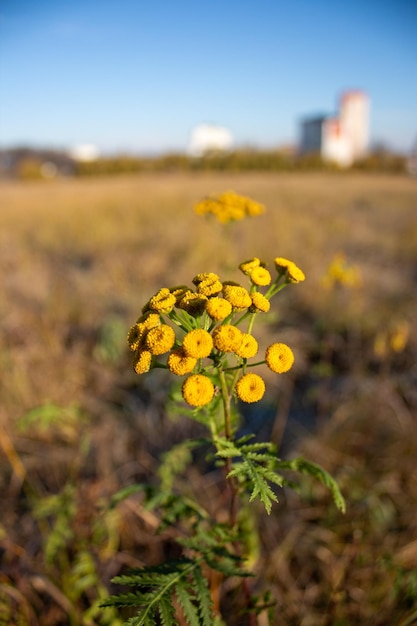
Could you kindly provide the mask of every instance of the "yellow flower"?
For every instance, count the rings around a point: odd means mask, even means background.
[[[167,362],[168,369],[174,374],[179,376],[184,375],[191,372],[194,368],[197,362],[197,359],[186,355],[182,349],[177,349],[172,351],[168,357]]]
[[[259,292],[253,292],[251,295],[252,302],[252,306],[250,307],[250,311],[254,313],[261,312],[268,312],[270,309],[270,302],[264,295]]]
[[[296,283],[301,282],[305,280],[305,276],[301,269],[293,262],[285,258],[278,257],[274,260],[277,271],[282,273],[287,272],[289,282]]]
[[[219,222],[224,224],[233,221],[240,220],[246,217],[258,215],[264,212],[264,206],[248,198],[239,195],[232,191],[227,191],[216,197],[207,198],[197,204],[194,209],[198,215],[203,215],[210,214],[214,215]]]
[[[213,347],[213,339],[209,332],[203,329],[195,329],[190,331],[184,336],[182,346],[184,353],[188,356],[196,359],[208,357]]]
[[[217,274],[210,272],[206,273],[200,273],[195,276],[192,281],[194,285],[198,286],[201,282],[209,280],[214,281],[215,281],[219,280],[219,276]]]
[[[161,322],[159,314],[148,312],[138,318],[137,322],[130,328],[128,335],[127,340],[131,350],[134,351],[142,347],[143,347],[146,335],[149,329],[159,326]]]
[[[265,286],[271,284],[271,276],[270,272],[266,269],[262,267],[254,268],[250,274],[250,279],[253,284],[260,286]]]
[[[137,320],[137,324],[142,324],[144,329],[148,330],[157,326],[161,324],[161,319],[159,314],[149,311],[140,316]]]
[[[223,290],[224,298],[229,301],[235,311],[243,310],[251,306],[252,302],[249,292],[243,287],[232,283],[223,283]]]
[[[182,386],[182,394],[185,401],[190,405],[196,407],[204,406],[210,402],[214,395],[214,386],[209,378],[201,374],[193,374],[185,380]]]
[[[169,290],[171,294],[175,296],[176,300],[176,304],[178,304],[182,297],[189,291],[189,287],[185,285],[180,285],[172,287]]]
[[[322,279],[322,283],[325,288],[330,289],[336,286],[341,285],[352,289],[362,287],[362,278],[360,270],[358,266],[348,264],[346,257],[343,253],[337,253],[333,258],[327,270],[326,274]]]
[[[143,374],[148,372],[151,368],[152,356],[151,352],[147,350],[138,350],[136,354],[134,359],[133,364],[134,369],[137,374]]]
[[[255,257],[255,258],[243,262],[239,265],[239,269],[245,274],[249,276],[251,274],[252,270],[263,265],[260,260],[260,259]]]
[[[397,324],[393,331],[390,341],[391,348],[394,352],[398,353],[402,352],[406,348],[409,338],[409,327],[408,322],[404,321]]]
[[[146,348],[154,355],[160,355],[169,351],[173,346],[175,342],[175,333],[173,329],[166,324],[161,324],[161,325],[151,329],[147,333],[145,340]]]
[[[267,348],[265,356],[265,359],[269,368],[274,372],[279,373],[284,373],[291,369],[294,362],[294,355],[290,347],[283,343],[274,343]]]
[[[129,346],[132,351],[136,351],[142,342],[142,338],[143,334],[138,324],[134,324],[130,329],[128,333],[127,340]]]
[[[156,311],[159,313],[167,314],[171,312],[173,308],[176,303],[176,297],[172,294],[168,288],[162,288],[158,293],[153,296],[144,308],[144,313],[148,310]]]
[[[258,374],[249,373],[242,376],[238,381],[236,385],[236,391],[239,399],[247,403],[251,403],[259,401],[263,396],[265,392],[265,384],[263,379]]]
[[[221,292],[222,288],[222,283],[216,278],[208,278],[199,282],[197,286],[197,292],[206,296],[212,296],[216,295]]]
[[[206,305],[208,299],[205,295],[192,292],[193,291],[187,291],[183,297],[179,300],[178,305],[179,308],[184,310],[190,315],[194,317],[199,317],[204,313]]]
[[[289,267],[287,268],[288,276],[290,282],[292,283],[296,283],[303,282],[305,279],[305,275],[301,269],[294,263]]]
[[[228,324],[224,324],[215,328],[213,331],[213,342],[215,347],[219,350],[223,352],[234,352],[239,349],[242,341],[242,333],[239,329],[232,325]]]
[[[255,338],[251,335],[247,333],[242,333],[242,339],[241,344],[238,349],[235,350],[235,353],[242,358],[250,358],[256,355],[258,351],[258,343]]]
[[[207,313],[212,319],[216,321],[220,321],[226,318],[232,311],[232,305],[228,301],[223,298],[219,297],[212,297],[207,301],[206,308]]]

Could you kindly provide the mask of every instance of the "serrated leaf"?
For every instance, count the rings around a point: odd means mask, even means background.
[[[188,585],[182,581],[178,581],[178,583],[175,588],[175,592],[179,602],[183,610],[186,619],[189,626],[200,626],[199,621],[198,613],[196,608],[192,601],[193,598],[188,590]]]
[[[283,461],[279,462],[279,467],[282,468],[300,472],[309,475],[318,480],[331,491],[333,499],[337,508],[344,514],[346,510],[346,504],[344,498],[336,481],[324,468],[317,464],[307,460],[302,457],[299,457],[290,461]]]
[[[175,610],[172,603],[172,598],[169,596],[163,596],[160,600],[158,607],[159,614],[161,619],[162,626],[170,626],[175,623]]]
[[[193,579],[194,587],[198,601],[198,607],[202,626],[212,626],[212,600],[207,580],[203,575],[200,567],[196,567],[194,572]]]

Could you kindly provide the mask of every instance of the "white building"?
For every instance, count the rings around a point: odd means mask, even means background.
[[[366,155],[369,147],[369,98],[363,91],[347,91],[340,97],[339,111],[337,116],[321,116],[303,120],[301,126],[301,135],[300,150],[302,154],[316,153],[326,160],[335,162],[342,166],[348,167],[356,160]]]
[[[231,149],[233,145],[233,137],[229,130],[220,126],[206,124],[202,124],[195,127],[192,132],[188,148],[188,151],[191,156],[203,156],[205,153],[213,151],[227,151]]]

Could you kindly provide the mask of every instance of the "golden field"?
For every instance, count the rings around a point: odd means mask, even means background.
[[[109,178],[67,179],[44,182],[2,182],[0,188],[0,268],[3,297],[0,301],[0,484],[4,502],[0,518],[0,624],[79,625],[118,623],[95,606],[110,588],[109,579],[126,567],[161,561],[171,548],[170,537],[156,534],[158,519],[141,507],[140,497],[133,496],[109,510],[110,496],[126,485],[152,479],[160,454],[197,427],[185,419],[167,414],[166,401],[171,381],[158,370],[140,378],[132,372],[125,336],[146,301],[161,287],[189,283],[198,272],[216,272],[224,279],[243,282],[237,264],[256,255],[271,265],[276,255],[293,259],[308,277],[279,296],[261,335],[285,340],[295,349],[295,370],[281,379],[267,378],[267,400],[262,410],[244,416],[265,436],[271,436],[286,456],[301,452],[334,473],[348,502],[345,517],[336,511],[326,493],[306,480],[300,494],[284,491],[270,518],[261,518],[263,543],[254,552],[255,585],[269,587],[276,602],[276,624],[311,626],[347,626],[351,624],[402,626],[417,623],[417,436],[417,341],[414,331],[417,321],[417,181],[401,175],[330,173],[253,174],[213,173],[185,174],[161,173]],[[225,226],[193,214],[193,206],[204,196],[230,189],[266,205],[265,214]],[[328,286],[329,266],[339,253],[358,274],[357,284]],[[194,471],[187,477],[190,487],[220,499],[214,470],[203,476]],[[230,589],[224,603],[239,602]]]

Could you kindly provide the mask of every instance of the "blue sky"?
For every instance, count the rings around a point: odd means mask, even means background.
[[[195,2],[183,0],[0,0],[0,147],[20,144],[64,148],[84,143],[96,144],[103,152],[125,151],[139,153],[186,150],[192,128],[203,122],[228,127],[238,146],[272,147],[297,141],[299,119],[305,115],[335,112],[340,91],[352,88],[364,89],[371,98],[371,139],[405,152],[417,142],[417,0],[333,0],[215,0]]]

